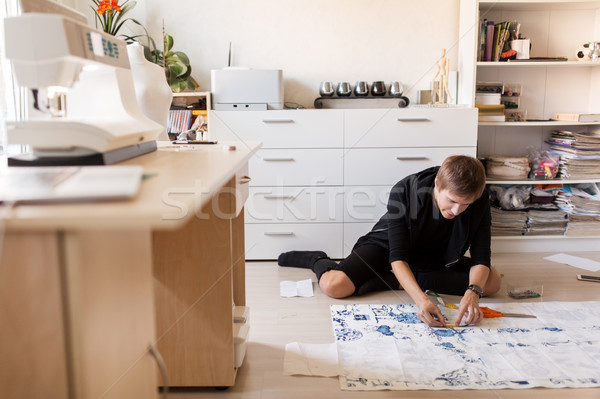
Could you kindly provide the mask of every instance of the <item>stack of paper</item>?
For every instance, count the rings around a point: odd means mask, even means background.
[[[600,217],[589,216],[575,215],[570,215],[570,218],[566,235],[569,236],[596,236],[600,235]]]
[[[526,235],[564,235],[568,220],[567,217],[567,213],[561,210],[529,210],[527,223],[528,227]]]
[[[572,132],[571,131],[554,131],[551,136],[547,141],[551,146],[551,152],[558,154],[560,156],[559,167],[559,176],[563,178],[600,178],[600,133],[596,132]]]
[[[558,195],[556,201],[557,205],[569,214],[569,221],[566,235],[575,235],[579,236],[586,235],[596,235],[600,234],[600,190],[596,184],[589,184],[591,185],[577,187],[573,186],[565,185]],[[587,188],[585,190],[580,187],[582,187]]]
[[[492,207],[491,210],[492,221],[491,226],[491,234],[494,236],[512,236],[525,234],[527,227],[527,211],[504,210],[496,207]]]

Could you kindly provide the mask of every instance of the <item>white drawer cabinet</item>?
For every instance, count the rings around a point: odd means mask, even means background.
[[[366,234],[371,230],[375,223],[376,222],[362,223],[357,223],[351,222],[349,223],[344,223],[344,227],[343,232],[344,236],[343,241],[343,257],[347,257],[351,252],[352,248],[360,237]]]
[[[344,184],[352,186],[375,185],[383,185],[397,182],[406,176],[434,165],[440,165],[447,156],[458,154],[476,156],[476,147],[416,147],[414,148],[355,148],[346,150],[344,160]]]
[[[251,186],[288,186],[343,185],[343,149],[302,149],[291,148],[287,149],[260,149],[249,162],[249,169],[252,176]]]
[[[369,148],[374,147],[420,147],[435,146],[439,147],[476,146],[476,134],[473,130],[477,125],[477,110],[470,108],[406,108],[404,109],[376,109],[354,110],[345,112],[345,144],[346,148],[365,147]]]
[[[245,208],[245,217],[246,223],[318,223],[343,222],[344,194],[342,187],[252,187]]]
[[[211,111],[209,136],[214,139],[222,140],[247,141],[261,141],[263,144],[262,148],[341,148],[343,144],[343,111],[311,110],[286,110],[284,111]]]
[[[250,188],[249,199],[246,206],[246,259],[276,259],[281,252],[292,250],[323,250],[333,259],[347,256],[358,238],[369,231],[375,223],[385,212],[390,189],[399,180],[407,175],[441,163],[450,154],[465,154],[475,156],[477,111],[471,108],[415,108],[402,109],[300,110],[272,111],[211,111],[210,134],[214,140],[245,140],[262,141],[263,147],[249,163]]]
[[[294,224],[278,223],[276,224],[247,224],[245,230],[246,244],[246,259],[276,259],[279,253],[294,250],[324,250],[331,258],[341,258],[343,254],[342,247],[343,223],[316,223]]]
[[[345,223],[359,222],[376,222],[387,210],[387,204],[390,192],[393,186],[368,186],[348,186],[344,187],[344,208],[343,219]]]

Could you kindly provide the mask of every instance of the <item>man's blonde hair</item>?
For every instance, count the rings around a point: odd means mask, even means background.
[[[482,194],[485,188],[486,180],[485,170],[482,163],[477,159],[473,157],[461,155],[454,155],[445,159],[440,168],[437,174],[437,185],[439,189],[447,190],[456,195],[478,199]]]

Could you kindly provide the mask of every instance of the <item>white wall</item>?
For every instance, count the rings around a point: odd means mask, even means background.
[[[436,71],[435,61],[440,57],[442,48],[447,48],[451,71],[456,69],[459,13],[459,0],[298,0],[139,0],[136,9],[130,14],[146,26],[154,38],[160,42],[161,20],[164,19],[166,31],[174,37],[176,50],[184,51],[190,58],[194,75],[202,90],[210,90],[210,70],[227,66],[228,42],[232,42],[234,66],[283,70],[285,82],[285,101],[299,103],[311,109],[317,96],[319,81],[349,81],[400,80],[412,102],[416,99],[416,90],[429,89],[430,81]],[[86,13],[93,24],[89,0],[74,0],[79,10]]]

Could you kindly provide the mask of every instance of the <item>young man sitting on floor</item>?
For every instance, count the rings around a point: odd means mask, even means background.
[[[478,159],[466,156],[450,156],[438,167],[432,167],[402,179],[392,188],[387,206],[387,211],[369,232],[358,240],[349,256],[337,263],[330,259],[321,251],[294,251],[283,253],[278,257],[278,265],[309,268],[315,272],[322,292],[334,298],[341,298],[386,289],[404,289],[419,307],[418,316],[420,320],[431,326],[445,326],[443,314],[423,291],[428,289],[438,293],[462,295],[456,323],[479,323],[483,317],[478,303],[481,296],[494,294],[499,290],[501,277],[497,270],[491,266],[490,233],[491,218],[488,193],[485,184],[485,169]],[[468,249],[471,258],[463,256]]]

